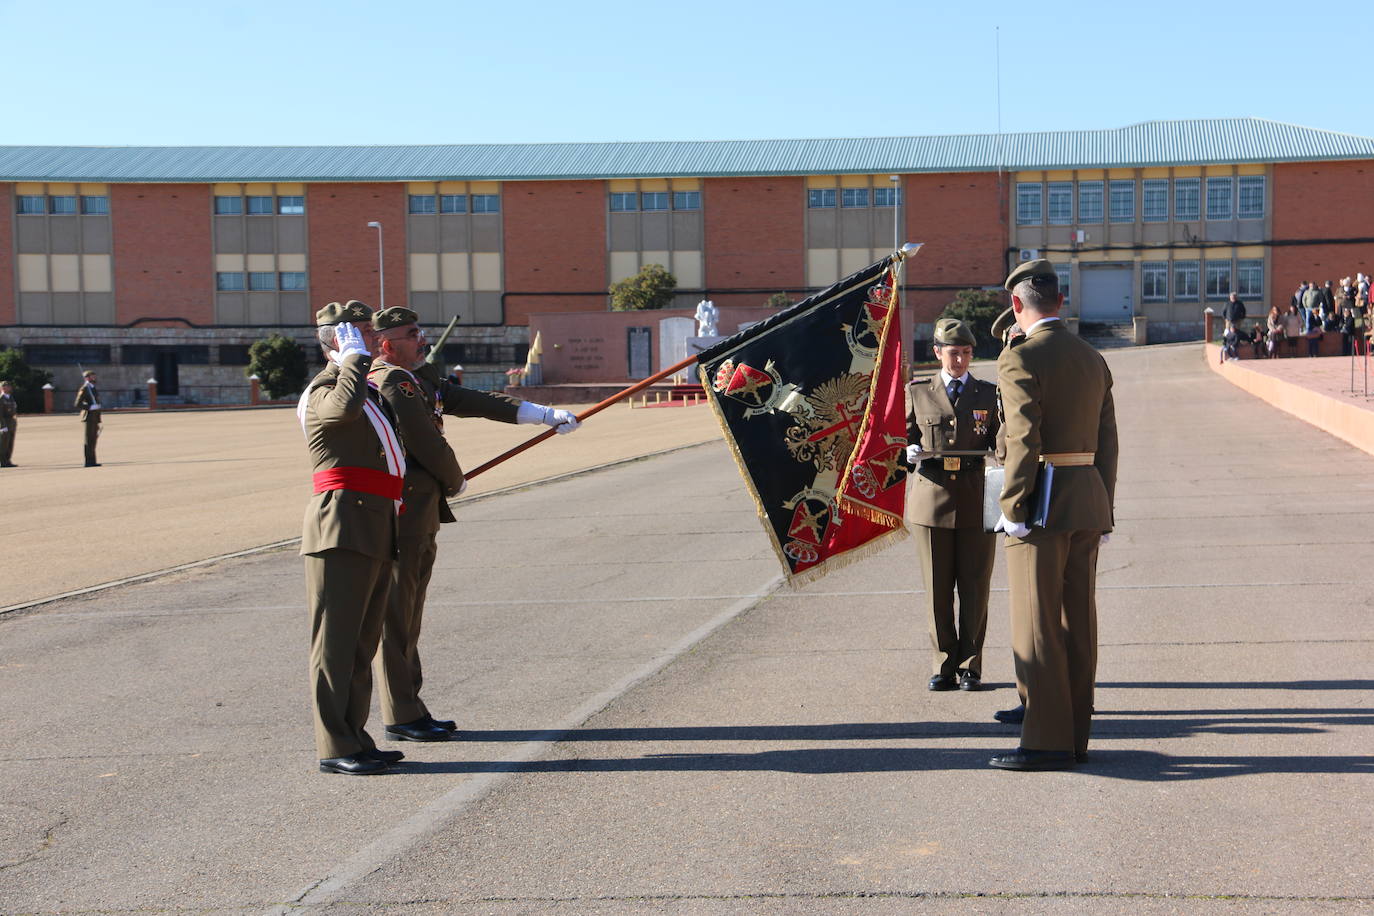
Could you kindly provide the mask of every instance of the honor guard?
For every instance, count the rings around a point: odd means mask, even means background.
[[[367,385],[373,339],[372,310],[357,300],[327,305],[316,313],[318,339],[329,363],[309,384],[297,407],[312,464],[314,493],[305,511],[302,542],[311,625],[310,684],[320,771],[364,776],[381,772],[404,755],[379,750],[365,729],[371,701],[371,666],[381,635],[397,542],[397,515],[401,505],[406,467],[399,439],[379,397]]]
[[[995,555],[995,536],[984,531],[982,519],[984,457],[967,452],[991,452],[998,436],[997,386],[972,376],[968,370],[976,340],[973,331],[965,322],[946,318],[935,323],[934,350],[942,368],[936,376],[910,383],[907,461],[915,467],[907,517],[912,521],[925,584],[923,607],[934,653],[929,690],[977,690],[981,684],[983,643],[986,631],[990,579]]]
[[[96,467],[100,466],[96,459],[96,444],[101,430],[102,412],[99,393],[96,387],[96,373],[90,369],[83,373],[83,384],[77,393],[73,406],[81,411],[80,418],[82,422],[85,436],[84,443],[85,467]]]
[[[437,550],[436,536],[442,523],[455,521],[447,501],[467,487],[459,462],[444,436],[443,415],[484,418],[509,423],[545,423],[566,434],[579,426],[574,415],[501,394],[465,388],[442,377],[437,369],[423,360],[425,339],[414,310],[395,306],[376,313],[371,320],[377,336],[379,358],[374,362],[368,377],[395,418],[407,459],[404,486],[404,510],[399,519],[399,556],[391,571],[392,582],[376,665],[385,733],[390,740],[445,741],[457,727],[453,720],[436,720],[419,696],[423,678],[418,646],[427,589]]]
[[[13,449],[17,430],[17,406],[10,381],[0,381],[0,468],[17,466],[12,462]]]
[[[1052,264],[1042,259],[1021,264],[1006,279],[1016,323],[1025,332],[1024,340],[1004,350],[999,359],[999,387],[1004,412],[1005,474],[998,530],[1005,532],[1016,681],[1024,708],[1020,747],[990,760],[992,767],[1013,770],[1067,769],[1086,759],[1093,705],[1097,651],[1095,581],[1099,544],[1112,528],[1118,449],[1110,370],[1097,350],[1064,327],[1059,315],[1063,300]],[[1050,491],[1043,527],[1029,528],[1032,508],[1048,478]]]

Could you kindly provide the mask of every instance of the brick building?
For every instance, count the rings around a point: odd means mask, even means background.
[[[308,342],[313,309],[338,298],[411,305],[430,326],[463,316],[446,358],[466,365],[471,382],[496,386],[502,369],[523,362],[531,314],[605,310],[607,285],[650,263],[663,263],[679,278],[679,306],[709,297],[721,305],[758,305],[778,291],[799,298],[890,252],[896,239],[927,243],[907,273],[904,291],[918,341],[958,289],[996,286],[1018,258],[1047,257],[1059,267],[1069,296],[1068,314],[1101,324],[1145,319],[1150,341],[1186,339],[1200,333],[1203,308],[1237,290],[1254,311],[1287,297],[1300,281],[1374,271],[1374,140],[1256,119],[1151,122],[1116,130],[827,140],[288,148],[122,148],[0,147],[0,310],[0,346],[17,346],[71,389],[80,365],[97,366],[117,403],[132,402],[155,375],[165,394],[203,402],[243,400],[247,345],[274,329]]]

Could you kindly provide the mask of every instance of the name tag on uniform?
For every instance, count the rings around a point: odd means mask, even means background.
[[[961,459],[958,457],[945,457],[943,460],[943,469],[946,471],[957,471],[961,469]]]

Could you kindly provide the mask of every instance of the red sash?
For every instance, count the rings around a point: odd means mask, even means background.
[[[393,500],[402,500],[404,478],[379,470],[361,467],[338,467],[313,473],[314,493],[319,494],[330,490],[345,489],[371,494]]]

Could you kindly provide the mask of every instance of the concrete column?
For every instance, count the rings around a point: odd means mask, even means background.
[[[1148,343],[1148,317],[1136,315],[1133,319],[1134,344],[1138,346],[1142,346]]]

